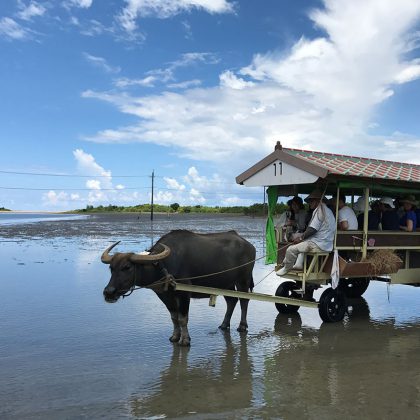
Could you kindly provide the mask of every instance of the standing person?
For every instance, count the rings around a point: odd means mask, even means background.
[[[337,230],[358,230],[358,222],[355,213],[351,208],[346,205],[346,200],[345,195],[340,195],[338,198],[338,221]],[[335,210],[337,203],[337,197],[332,197],[332,203]]]
[[[403,216],[400,220],[400,229],[404,231],[411,232],[415,231],[417,226],[417,219],[415,211],[417,202],[416,201],[414,195],[409,195],[400,200],[400,202],[403,206],[405,212]]]
[[[313,215],[308,227],[303,234],[294,240],[292,245],[287,248],[282,268],[275,273],[279,276],[283,276],[292,269],[297,260],[299,255],[308,252],[332,251],[336,226],[334,215],[322,201],[323,193],[315,189],[305,200],[313,211]]]
[[[382,230],[394,230],[399,231],[399,217],[397,212],[395,208],[394,200],[389,197],[382,197],[380,200],[381,218],[381,222]]]
[[[359,197],[353,208],[359,213],[357,217],[358,225],[358,230],[363,230],[364,222],[365,201],[364,197]],[[368,206],[368,231],[375,230],[379,230],[379,223],[380,219],[377,213]]]

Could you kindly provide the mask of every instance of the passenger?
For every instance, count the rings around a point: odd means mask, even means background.
[[[293,212],[291,206],[291,201],[293,200],[288,200],[287,203],[287,210],[280,214],[276,221],[276,227],[279,228],[280,228],[286,225],[289,221],[289,220],[293,219]]]
[[[358,225],[358,230],[363,230],[364,221],[365,201],[364,197],[359,197],[357,201],[353,207],[355,211],[359,212],[357,217]],[[380,219],[377,213],[368,206],[368,231],[375,230],[379,230],[379,223]]]
[[[291,206],[293,200],[291,199],[287,201],[287,209],[285,212],[281,213],[279,217],[276,221],[275,229],[276,233],[276,238],[277,242],[288,241],[292,233],[293,229],[292,224],[294,220],[294,214],[293,210]]]
[[[340,195],[338,199],[338,206],[339,210],[338,213],[338,230],[358,230],[358,223],[357,218],[353,210],[345,204],[346,200],[345,195]],[[332,197],[332,203],[335,210],[337,197]]]
[[[416,230],[417,224],[417,219],[415,211],[417,202],[416,201],[414,195],[409,195],[400,200],[400,202],[404,208],[405,212],[404,216],[400,220],[400,229],[408,232],[412,232]]]
[[[285,257],[283,263],[283,267],[275,273],[279,276],[283,276],[293,268],[298,269],[304,268],[299,265],[293,265],[297,262],[298,256],[302,255],[307,252],[332,251],[336,226],[335,219],[330,209],[321,201],[323,196],[322,192],[318,191],[313,191],[305,200],[313,211],[313,215],[308,227],[303,234],[294,240],[292,245],[287,248]]]
[[[393,199],[389,197],[383,197],[380,199],[381,215],[381,222],[382,230],[399,230],[399,217],[397,212],[395,206]]]
[[[290,205],[294,215],[294,219],[289,221],[288,224],[294,227],[294,233],[303,233],[306,228],[306,223],[307,211],[305,210],[302,198],[298,196],[296,196],[291,199],[291,203]]]
[[[399,197],[397,197],[394,201],[394,205],[397,213],[399,217],[399,219],[403,217],[405,213],[404,207],[403,206],[400,202],[401,198]]]

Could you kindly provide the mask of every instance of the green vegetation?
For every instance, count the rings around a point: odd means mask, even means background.
[[[221,206],[215,206],[213,207],[200,205],[190,206],[182,206],[178,203],[173,203],[169,205],[154,204],[154,212],[159,213],[202,213],[225,214],[243,214],[249,216],[262,216],[267,214],[267,205],[260,203],[256,203],[250,206],[233,206],[229,207]],[[126,212],[149,213],[151,212],[151,204],[141,204],[133,206],[118,206],[114,205],[102,206],[102,205],[95,207],[91,205],[87,205],[85,209],[78,209],[73,212],[78,213],[91,213],[114,212]],[[280,203],[276,205],[276,213],[280,214],[285,211],[287,207],[286,204]]]
[[[0,207],[0,211],[11,211],[11,210],[4,207]]]

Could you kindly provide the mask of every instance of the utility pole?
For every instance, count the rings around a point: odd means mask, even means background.
[[[154,201],[154,169],[152,172],[152,177],[151,175],[152,181],[151,199],[151,221],[153,221]]]

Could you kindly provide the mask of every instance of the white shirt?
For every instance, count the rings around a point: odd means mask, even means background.
[[[336,231],[336,223],[335,218],[331,210],[322,202],[314,211],[309,226],[317,231],[316,233],[308,238],[308,241],[314,242],[320,248],[324,251],[332,251],[333,247],[335,231]]]
[[[348,229],[346,230],[358,230],[358,223],[357,218],[354,212],[350,207],[346,206],[344,206],[339,210],[338,215],[338,222],[347,221],[348,225]]]

